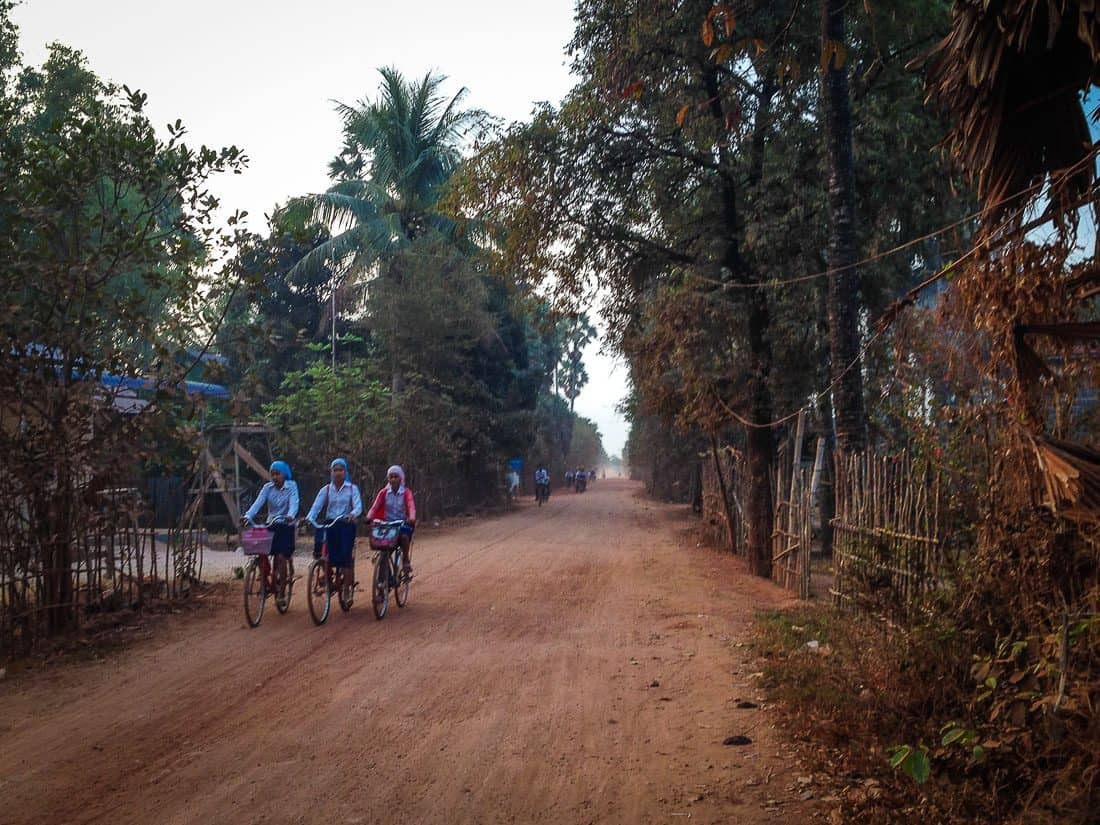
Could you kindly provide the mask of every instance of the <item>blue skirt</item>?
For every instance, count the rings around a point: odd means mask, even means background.
[[[318,550],[322,541],[327,542],[327,553],[330,564],[341,567],[352,566],[356,534],[356,524],[347,522],[340,522],[324,530],[316,531],[315,546]]]
[[[270,528],[273,535],[271,552],[274,554],[289,557],[293,555],[295,547],[295,543],[296,529],[294,525],[286,524],[276,524]]]

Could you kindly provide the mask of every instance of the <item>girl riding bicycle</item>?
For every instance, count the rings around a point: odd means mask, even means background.
[[[411,578],[412,570],[410,555],[411,538],[415,529],[416,515],[416,507],[412,491],[405,484],[405,473],[399,465],[393,465],[387,472],[388,484],[381,489],[375,499],[368,516],[372,520],[396,521],[401,520],[405,522],[400,529],[399,543],[402,549],[403,565],[403,572]]]
[[[242,549],[252,557],[245,569],[245,587],[244,591],[246,620],[251,627],[257,627],[262,619],[265,601],[268,595],[274,595],[277,612],[284,613],[289,609],[294,574],[292,557],[295,549],[296,519],[299,507],[299,491],[289,465],[283,461],[274,461],[269,468],[271,480],[264,485],[256,499],[243,516],[242,521],[252,525],[266,527],[268,533],[263,538],[271,543],[260,549],[254,543],[258,530],[241,531]],[[257,525],[256,518],[266,504],[268,517],[265,524]]]
[[[316,525],[320,520],[326,523],[336,521],[326,530],[318,530],[315,535],[314,558],[320,558],[322,543],[327,542],[328,561],[335,567],[352,567],[356,532],[355,520],[364,512],[359,488],[350,481],[347,462],[342,458],[337,458],[330,464],[331,482],[320,489],[308,514],[308,520]]]
[[[292,472],[288,463],[280,460],[272,463],[269,468],[271,480],[264,485],[256,499],[243,517],[252,523],[266,503],[269,522],[274,522],[269,528],[273,534],[271,553],[282,559],[288,559],[293,556],[295,541],[295,527],[294,523],[299,507],[299,493],[297,484],[292,479]]]

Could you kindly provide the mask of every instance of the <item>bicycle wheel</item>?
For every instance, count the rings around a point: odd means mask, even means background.
[[[329,614],[331,593],[327,565],[323,559],[313,560],[309,566],[307,581],[307,599],[310,616],[314,623],[319,626],[327,620]]]
[[[390,563],[390,557],[388,552],[383,552],[378,555],[372,575],[372,608],[376,619],[381,620],[385,617],[388,608]]]
[[[250,627],[255,628],[261,623],[266,600],[266,591],[264,579],[258,560],[254,558],[247,564],[244,581],[244,606],[246,621]]]
[[[403,556],[402,552],[399,548],[395,554],[393,565],[394,565],[396,583],[394,589],[395,602],[399,608],[404,608],[408,601],[410,582],[409,576],[405,572],[403,568]]]
[[[277,611],[281,614],[285,614],[289,609],[292,595],[293,581],[290,571],[290,560],[286,559],[283,564],[276,564],[276,595],[275,604]]]
[[[338,595],[338,599],[342,612],[348,612],[351,608],[354,601],[354,569],[346,567],[342,568],[341,585]]]

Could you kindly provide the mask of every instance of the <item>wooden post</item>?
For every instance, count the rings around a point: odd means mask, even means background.
[[[717,437],[712,433],[710,437],[711,443],[711,451],[721,499],[728,531],[729,549],[736,553],[736,537],[734,520],[732,515],[727,488],[720,463]]]
[[[235,427],[230,434],[231,443],[234,459],[234,480],[235,482],[233,494],[235,505],[231,510],[231,515],[235,524],[239,522],[241,510],[240,501],[241,484],[240,463],[240,455],[238,449],[238,437]],[[333,345],[335,352],[335,339]]]
[[[801,455],[804,436],[805,412],[800,410],[797,420],[795,437],[790,468],[791,474],[788,504],[788,528],[787,547],[788,557],[785,562],[784,587],[790,588],[790,577],[797,569],[798,560],[792,557],[797,553],[800,557],[806,552],[806,548],[799,548],[798,527],[799,509],[796,505],[799,500],[799,492],[801,477]]]
[[[812,519],[823,470],[825,450],[825,438],[819,436],[816,445],[815,457],[808,494],[805,498],[804,527],[804,533],[806,546],[805,553],[805,561],[802,578],[801,593],[802,598],[809,598],[811,589],[812,543]]]

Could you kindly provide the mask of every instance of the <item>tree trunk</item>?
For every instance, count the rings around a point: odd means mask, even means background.
[[[830,227],[828,293],[829,342],[831,360],[831,377],[835,384],[832,391],[837,445],[843,453],[865,448],[867,437],[861,365],[851,366],[860,353],[859,330],[860,299],[858,274],[855,270],[855,197],[851,110],[849,91],[848,70],[843,58],[832,56],[822,81],[822,95],[829,182]],[[824,55],[829,44],[845,44],[845,10],[848,0],[822,0],[822,47]],[[835,54],[834,48],[829,48],[828,54]]]
[[[753,355],[754,373],[750,380],[751,420],[760,426],[748,427],[746,456],[747,460],[748,486],[746,497],[746,557],[750,573],[770,579],[772,569],[772,537],[774,517],[774,504],[771,481],[771,469],[775,454],[774,435],[769,423],[773,416],[769,379],[772,354],[768,333],[770,325],[770,314],[766,296],[763,290],[755,290],[751,302],[748,327],[750,351]]]
[[[820,393],[817,397],[817,418],[826,446],[823,473],[820,485],[820,544],[822,555],[832,558],[834,535],[832,521],[835,516],[836,502],[834,457],[836,448],[833,420],[832,397],[830,393]],[[820,282],[816,291],[819,341],[828,341],[828,286]],[[820,346],[821,359],[819,379],[823,378],[826,384],[831,373],[828,347]]]
[[[750,573],[769,579],[772,565],[771,535],[773,530],[774,504],[770,481],[771,462],[774,458],[774,435],[770,426],[773,414],[769,383],[772,360],[770,337],[770,312],[766,290],[753,288],[746,299],[748,343],[750,358],[748,417],[756,426],[747,427],[746,459],[748,479],[745,496],[746,558]],[[739,221],[737,199],[738,178],[727,144],[719,143],[719,159],[722,172],[721,199],[726,244],[721,263],[731,278],[746,284],[756,283],[760,279],[742,255],[740,243],[742,228]],[[753,157],[749,159],[752,176],[747,185],[757,185],[761,173],[765,131],[770,125],[770,107],[774,93],[774,83],[766,80],[761,93],[754,124]],[[716,75],[712,73],[704,77],[710,101],[710,110],[717,123],[726,124]],[[770,70],[765,76],[771,78]]]
[[[45,509],[51,514],[48,523],[42,526],[47,532],[47,550],[39,556],[46,560],[45,578],[47,597],[47,633],[52,636],[64,632],[70,628],[74,614],[74,586],[72,570],[72,554],[74,534],[71,510],[75,488],[71,483],[68,464],[64,463],[57,470],[58,475],[56,493]]]

